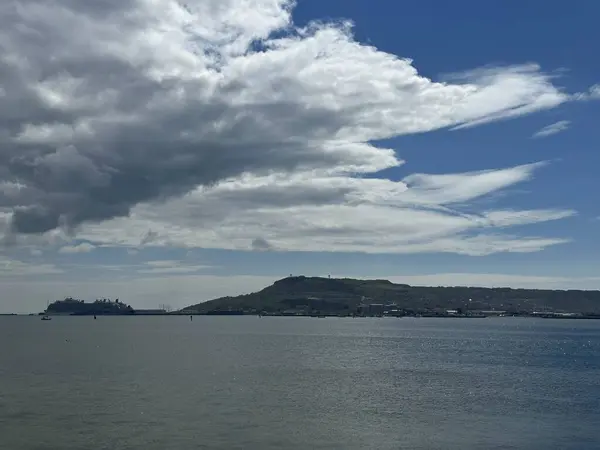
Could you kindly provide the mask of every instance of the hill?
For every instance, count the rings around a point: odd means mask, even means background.
[[[214,314],[230,312],[286,314],[339,314],[379,315],[384,313],[398,315],[480,315],[492,311],[501,311],[507,314],[526,315],[545,313],[546,315],[561,314],[600,315],[600,291],[523,289],[468,287],[430,287],[395,284],[387,280],[332,279],[328,278],[296,276],[282,279],[258,292],[232,297],[223,297],[184,308],[181,312],[201,314]]]

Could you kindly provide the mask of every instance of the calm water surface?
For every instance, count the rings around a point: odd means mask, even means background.
[[[13,450],[84,449],[436,449],[600,449],[600,321],[514,319],[342,319],[225,317],[139,317],[93,318],[57,317],[46,323],[35,317],[0,317],[0,448]]]

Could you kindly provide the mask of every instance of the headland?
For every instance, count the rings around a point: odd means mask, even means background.
[[[523,289],[470,287],[439,287],[411,286],[407,284],[396,284],[386,280],[367,280],[344,278],[339,279],[319,277],[291,276],[280,280],[258,292],[232,297],[224,297],[186,307],[178,312],[185,314],[230,315],[248,314],[322,317],[326,316],[425,317],[471,317],[510,316],[556,318],[600,318],[600,291]]]

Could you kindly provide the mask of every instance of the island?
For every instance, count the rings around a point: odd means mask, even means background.
[[[324,317],[329,316],[424,317],[461,317],[520,316],[554,318],[600,318],[600,291],[523,289],[471,287],[431,287],[396,284],[386,280],[368,280],[345,278],[291,276],[280,280],[260,291],[244,295],[223,297],[189,306],[177,312],[178,314],[235,315],[253,314],[258,315],[311,316]]]
[[[135,309],[119,300],[102,299],[98,299],[92,302],[86,302],[82,300],[70,297],[50,303],[45,311],[38,314],[44,316],[59,315],[82,316],[119,315],[123,316],[144,315],[165,315],[169,313],[168,308],[148,309]]]
[[[49,304],[46,310],[39,315],[54,315],[131,315],[135,313],[134,309],[130,306],[122,302],[117,299],[113,301],[109,299],[98,299],[93,302],[89,303],[82,300],[69,297],[62,300],[56,301]]]

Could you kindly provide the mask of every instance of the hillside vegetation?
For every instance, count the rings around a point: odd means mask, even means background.
[[[269,312],[274,313],[291,310],[302,311],[317,311],[327,313],[354,313],[359,310],[361,305],[374,303],[388,305],[395,304],[394,308],[408,312],[427,312],[439,310],[479,311],[500,310],[510,313],[529,314],[540,311],[591,314],[600,314],[600,291],[523,289],[468,287],[426,287],[392,283],[386,280],[334,279],[327,278],[299,276],[284,278],[258,292],[234,297],[224,297],[187,307],[183,311],[191,313],[203,313],[233,310],[242,310],[248,312]]]

